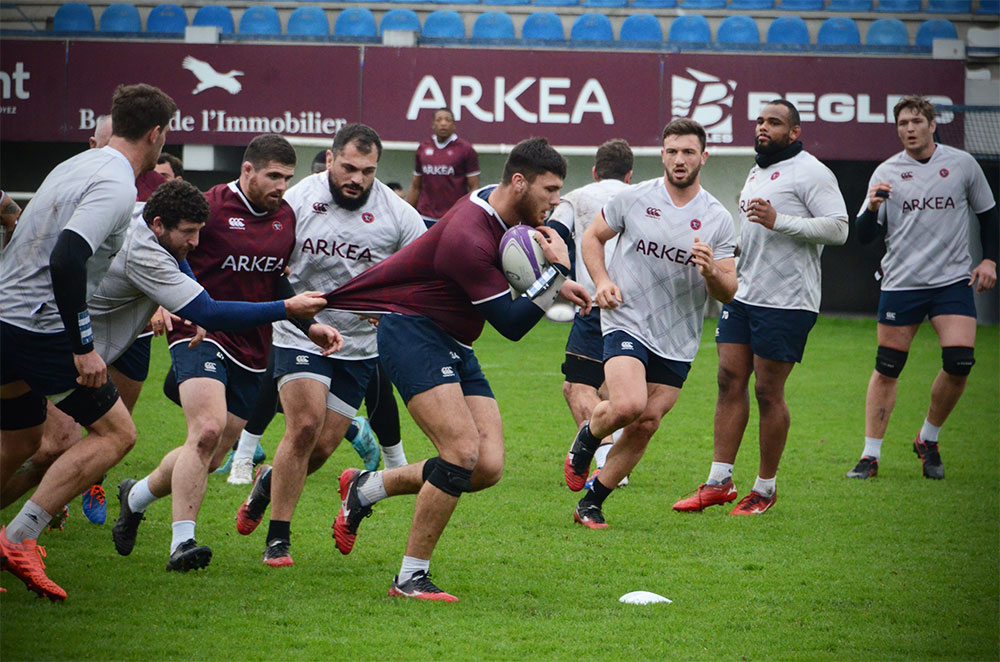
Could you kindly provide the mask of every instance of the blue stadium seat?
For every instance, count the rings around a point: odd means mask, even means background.
[[[205,5],[198,9],[192,21],[192,25],[197,26],[218,26],[223,34],[233,34],[235,30],[235,25],[232,14],[228,7],[220,5]]]
[[[873,0],[830,0],[830,4],[827,8],[828,11],[837,12],[865,13],[873,11]]]
[[[288,18],[287,35],[312,36],[328,36],[330,32],[330,25],[325,11],[319,7],[311,6],[301,6],[292,11]]]
[[[928,4],[926,12],[931,13],[939,13],[966,14],[971,13],[971,0],[928,0]]]
[[[410,30],[419,32],[421,28],[419,17],[414,10],[402,9],[391,9],[383,15],[379,28],[379,36],[382,36],[385,30]]]
[[[726,0],[680,0],[680,7],[684,9],[721,9],[725,8]]]
[[[917,13],[921,11],[922,5],[922,0],[878,0],[877,12],[892,13]]]
[[[627,0],[581,0],[580,5],[584,7],[599,8],[619,8],[627,6]]]
[[[844,17],[833,17],[825,20],[820,26],[817,36],[817,45],[860,45],[860,33],[857,24],[853,19]]]
[[[431,2],[439,4],[478,4],[479,0],[430,0]],[[409,1],[407,0],[391,0],[394,1]]]
[[[545,11],[541,11],[530,14],[523,24],[521,38],[531,40],[563,40],[565,37],[563,26],[560,18],[556,13]]]
[[[677,0],[631,0],[629,5],[631,8],[642,9],[673,8],[677,6]]]
[[[574,6],[578,4],[580,0],[532,0],[532,4],[539,6]]]
[[[501,11],[488,11],[479,15],[476,19],[473,25],[472,38],[477,39],[515,39],[515,32],[512,18],[507,12]]]
[[[731,0],[729,8],[733,10],[769,10],[774,9],[775,0]]]
[[[184,9],[178,5],[168,3],[159,5],[153,8],[148,15],[146,28],[147,32],[166,33],[183,33],[188,24],[188,20]]]
[[[615,38],[610,20],[604,13],[590,12],[581,15],[576,18],[571,26],[570,39],[576,41],[611,41]]]
[[[808,45],[810,42],[810,37],[807,25],[803,19],[789,16],[776,18],[771,24],[768,29],[765,41],[769,44],[801,44]]]
[[[365,7],[351,7],[344,10],[337,16],[334,26],[334,37],[377,37],[377,30],[375,18],[371,10]]]
[[[915,45],[920,46],[933,46],[933,39],[958,39],[958,35],[956,27],[950,20],[944,19],[930,19],[925,21],[919,26],[915,40]]]
[[[905,24],[901,20],[894,18],[883,18],[875,21],[870,25],[866,34],[865,44],[869,46],[909,46],[910,43],[908,31]]]
[[[262,5],[255,5],[246,9],[241,17],[239,25],[239,33],[244,34],[267,35],[281,35],[282,31],[281,21],[276,9],[270,6]]]
[[[976,10],[976,14],[989,15],[996,15],[1000,14],[1000,0],[980,0],[978,9]]]
[[[461,15],[457,12],[453,10],[437,10],[429,14],[425,19],[422,31],[422,36],[427,37],[462,39],[465,37],[465,26]]]
[[[650,42],[663,42],[663,37],[662,27],[657,17],[651,14],[641,13],[636,13],[626,17],[622,24],[619,37],[619,41]]]
[[[716,42],[722,44],[756,44],[760,42],[760,36],[758,28],[753,18],[745,15],[732,15],[723,19],[717,30]]]
[[[826,0],[782,0],[777,8],[778,10],[791,11],[823,11]]]
[[[89,5],[78,2],[71,2],[60,6],[55,13],[53,21],[53,30],[61,32],[87,32],[95,30],[95,22],[93,12]]]
[[[117,3],[109,5],[105,8],[101,15],[100,22],[100,28],[101,32],[126,32],[133,33],[142,31],[141,19],[137,7],[129,3]]]
[[[530,4],[530,0],[484,0],[483,4],[494,5],[519,5]]]
[[[685,42],[694,43],[698,42],[703,43],[711,42],[711,31],[707,20],[704,16],[696,14],[678,16],[671,24],[668,33],[668,42]]]

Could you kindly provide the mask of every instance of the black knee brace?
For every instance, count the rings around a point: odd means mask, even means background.
[[[962,377],[968,376],[975,362],[973,347],[957,346],[942,347],[942,362],[943,370],[950,375]]]
[[[47,415],[47,401],[43,396],[33,391],[30,391],[19,396],[0,400],[0,429],[12,431],[34,427],[45,422]]]
[[[446,461],[438,457],[434,467],[426,481],[451,496],[458,497],[471,488],[471,479],[472,471]]]
[[[439,457],[433,457],[426,460],[422,468],[422,481],[427,482],[431,474],[439,461]]]
[[[875,370],[881,374],[891,378],[898,378],[906,362],[908,356],[908,352],[895,349],[879,345],[877,351]]]

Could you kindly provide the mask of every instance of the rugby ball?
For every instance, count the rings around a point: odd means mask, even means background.
[[[523,293],[539,278],[548,265],[540,245],[534,237],[535,229],[519,223],[507,230],[501,240],[499,250],[502,269],[511,287],[518,293]]]

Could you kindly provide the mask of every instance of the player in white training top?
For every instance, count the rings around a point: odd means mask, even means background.
[[[846,477],[865,479],[877,475],[881,446],[895,401],[898,377],[906,361],[911,342],[925,316],[938,334],[942,351],[942,368],[932,384],[929,410],[913,445],[926,478],[943,479],[944,471],[938,447],[939,431],[961,396],[974,361],[976,314],[973,293],[994,288],[997,278],[998,238],[998,209],[981,167],[967,152],[934,142],[935,107],[923,97],[904,97],[894,108],[897,132],[905,149],[879,165],[868,182],[870,187],[856,223],[860,241],[866,244],[885,232],[886,252],[881,264],[882,281],[878,315],[878,346],[875,369],[868,385],[865,415],[865,444],[861,459]],[[969,215],[978,216],[983,255],[982,261],[972,269],[968,240]]]
[[[317,315],[318,320],[340,329],[345,343],[336,358],[322,356],[322,350],[285,323],[274,324],[274,371],[287,427],[275,454],[273,467],[259,467],[253,488],[237,514],[237,530],[246,536],[256,529],[270,500],[272,509],[263,562],[273,567],[290,565],[290,521],[308,475],[320,468],[339,444],[363,400],[378,359],[375,327],[355,314],[326,309]],[[289,281],[295,289],[332,291],[403,247],[425,232],[425,225],[417,211],[374,177],[383,146],[373,128],[357,123],[339,129],[327,157],[327,169],[306,178],[290,189],[285,197],[296,214],[296,244],[289,261]]]
[[[607,528],[602,511],[603,501],[640,460],[661,419],[676,402],[700,343],[706,297],[729,303],[737,289],[734,222],[728,211],[700,185],[700,170],[707,159],[705,128],[691,119],[677,119],[663,128],[661,153],[666,176],[638,184],[612,198],[583,235],[583,258],[596,287],[595,302],[603,309],[601,322],[604,339],[605,376],[609,399],[597,404],[589,421],[582,426],[564,463],[564,476],[571,489],[581,485],[600,440],[619,428],[625,429],[610,451],[604,466],[574,510],[574,520],[589,528]],[[619,239],[610,263],[605,265],[604,244],[617,235]]]
[[[595,181],[562,196],[549,221],[561,223],[571,232],[575,240],[575,277],[593,297],[596,289],[583,261],[581,244],[584,233],[607,202],[616,194],[627,189],[632,176],[634,156],[626,140],[617,139],[605,142],[597,150],[592,173]],[[586,316],[574,315],[565,350],[565,359],[561,369],[565,377],[562,390],[577,428],[590,418],[594,408],[602,399],[599,390],[604,382],[603,349],[600,309],[594,306]],[[596,469],[591,478],[602,468],[616,433],[603,440],[595,454]],[[609,262],[617,241],[617,236],[605,244],[605,261]],[[623,485],[629,481],[625,477]]]
[[[738,492],[732,480],[733,467],[749,417],[749,379],[753,373],[760,416],[759,430],[760,462],[755,485],[729,514],[748,515],[763,513],[776,502],[776,474],[790,426],[790,417],[783,390],[795,363],[801,362],[808,334],[817,319],[821,294],[821,255],[824,245],[840,245],[846,241],[849,229],[846,207],[833,173],[803,148],[798,110],[785,99],[775,99],[762,108],[756,120],[755,160],[740,196],[741,234],[738,274],[739,288],[733,301],[723,307],[716,331],[719,391],[714,422],[714,456],[708,479],[689,496],[674,504],[674,511],[696,511],[735,500]]]

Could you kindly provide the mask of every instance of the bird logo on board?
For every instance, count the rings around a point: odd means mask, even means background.
[[[235,77],[244,75],[244,71],[233,70],[223,73],[216,71],[212,65],[207,62],[199,60],[190,55],[185,57],[181,64],[183,68],[190,71],[195,75],[199,82],[192,92],[193,95],[215,87],[223,89],[234,95],[238,94],[242,88],[242,84]]]

